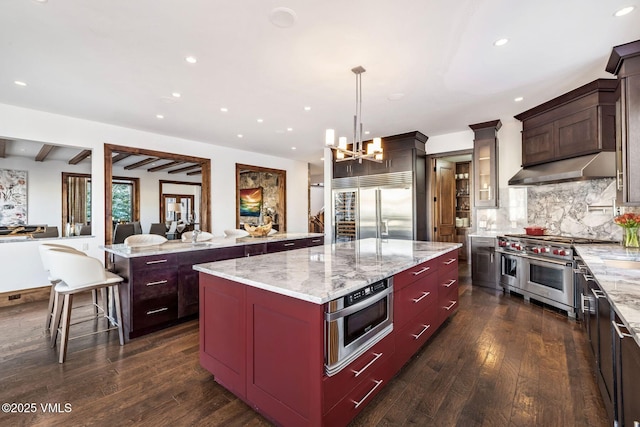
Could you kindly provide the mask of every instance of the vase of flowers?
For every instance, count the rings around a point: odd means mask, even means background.
[[[638,232],[640,228],[640,214],[629,213],[625,213],[614,218],[614,222],[622,227],[623,231],[623,238],[622,242],[623,246],[628,247],[640,247]]]

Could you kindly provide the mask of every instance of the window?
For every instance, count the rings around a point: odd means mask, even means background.
[[[135,198],[135,182],[131,179],[113,179],[112,184],[112,215],[114,223],[121,222],[131,222],[135,220],[134,210]]]

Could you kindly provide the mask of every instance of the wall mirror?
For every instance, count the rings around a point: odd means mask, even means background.
[[[272,221],[272,228],[281,232],[286,232],[286,170],[281,170],[241,164],[236,164],[236,228],[243,228],[245,223],[253,225],[259,224],[264,221],[265,216],[270,216]]]
[[[198,182],[185,182],[181,183],[191,189],[177,191],[167,190],[167,194],[193,196],[192,204],[189,208],[185,202],[184,215],[186,220],[190,214],[198,223],[201,230],[209,231],[211,226],[210,221],[210,159],[110,144],[104,144],[105,188],[105,212],[106,224],[114,220],[112,213],[112,186],[106,183],[111,183],[114,170],[121,170],[127,173],[141,173],[145,176],[151,176],[158,180],[159,187],[154,184],[153,190],[147,185],[142,185],[142,198],[139,217],[144,219],[142,226],[142,232],[146,233],[152,223],[166,222],[168,211],[167,201],[162,197],[166,185],[172,185],[179,181],[162,180],[154,177],[165,173],[169,176],[196,178]],[[108,245],[112,240],[112,229],[108,226],[105,232],[105,241]],[[195,196],[196,192],[193,188],[198,188],[198,197]]]

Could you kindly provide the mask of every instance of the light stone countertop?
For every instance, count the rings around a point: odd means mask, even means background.
[[[277,233],[270,236],[262,237],[253,237],[247,236],[239,237],[235,236],[223,237],[215,237],[210,240],[194,243],[177,240],[169,240],[159,245],[155,245],[135,247],[130,247],[124,244],[118,244],[101,246],[105,251],[126,258],[156,255],[212,249],[237,246],[243,246],[273,242],[302,239],[316,237],[323,237],[324,235],[320,233]]]
[[[370,238],[348,242],[304,248],[252,257],[235,259],[195,265],[195,270],[273,292],[318,304],[322,304],[345,295],[350,292],[452,251],[456,251],[453,256],[457,258],[457,250],[461,243],[448,243]]]
[[[605,264],[609,260],[633,261],[640,262],[640,250],[625,248],[617,243],[616,245],[576,245],[575,249],[602,288],[616,313],[631,332],[636,342],[640,345],[640,269],[628,268],[620,268]]]

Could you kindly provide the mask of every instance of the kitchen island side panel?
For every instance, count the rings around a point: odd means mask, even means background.
[[[324,372],[324,349],[323,338],[324,334],[323,305],[308,302],[256,288],[247,287],[247,398],[255,408],[259,408],[265,414],[271,414],[278,425],[320,425],[322,418],[322,380]]]
[[[200,348],[200,362],[202,366],[213,374],[216,381],[242,399],[246,400],[246,317],[246,286],[228,280],[199,272],[200,276],[199,320]]]

